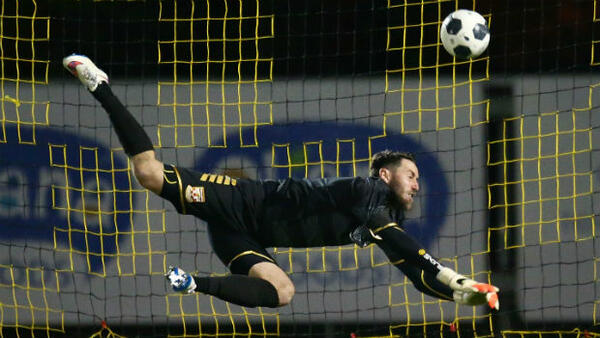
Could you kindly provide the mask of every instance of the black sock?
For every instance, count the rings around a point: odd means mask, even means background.
[[[229,276],[219,277],[194,277],[197,286],[196,291],[215,296],[226,301],[243,306],[250,307],[262,306],[269,307],[278,307],[279,301],[277,291],[273,285],[267,281],[259,278],[242,275],[234,274]]]
[[[117,135],[126,153],[131,157],[147,150],[153,150],[153,146],[151,141],[141,126],[113,93],[107,83],[101,83],[92,94],[102,105],[107,112]]]

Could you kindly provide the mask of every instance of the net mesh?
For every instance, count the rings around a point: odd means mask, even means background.
[[[525,4],[484,1],[380,1],[348,2],[243,0],[178,1],[30,1],[2,2],[0,15],[0,334],[22,336],[328,336],[390,337],[417,336],[596,337],[600,320],[600,263],[595,227],[598,218],[599,108],[598,84],[598,2],[553,1]],[[501,286],[501,312],[464,306],[423,295],[389,263],[378,247],[271,248],[274,258],[297,286],[293,303],[280,309],[240,307],[202,294],[182,295],[169,292],[163,275],[171,263],[203,275],[226,275],[228,271],[212,252],[203,221],[176,213],[173,207],[140,186],[104,112],[81,85],[61,68],[60,59],[72,52],[87,54],[110,76],[112,88],[148,132],[162,161],[222,176],[259,178],[318,177],[367,175],[370,156],[386,148],[414,151],[418,158],[423,188],[404,226],[444,263],[469,277]],[[493,36],[489,51],[477,59],[453,59],[440,44],[440,24],[447,14],[461,7],[476,10],[486,18]]]

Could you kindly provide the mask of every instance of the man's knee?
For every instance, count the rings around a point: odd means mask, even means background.
[[[138,182],[145,188],[152,190],[151,188],[157,185],[157,174],[152,170],[153,168],[148,166],[142,165],[134,165],[134,174]]]
[[[154,158],[154,152],[150,151],[133,156],[132,161],[134,174],[139,183],[145,188],[159,194],[162,188],[163,182],[163,164]]]
[[[286,273],[279,267],[275,264],[270,262],[261,262],[253,265],[250,269],[248,276],[260,278],[269,282],[276,290],[279,302],[279,306],[283,306],[290,303],[295,293],[295,286]]]
[[[279,304],[280,306],[284,306],[289,304],[293,298],[295,294],[295,287],[293,283],[288,278],[287,282],[282,283],[276,287],[279,299]]]

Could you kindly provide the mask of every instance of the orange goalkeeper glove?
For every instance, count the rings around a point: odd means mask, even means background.
[[[493,309],[499,310],[499,302],[497,293],[500,292],[498,288],[490,284],[480,283],[459,274],[449,268],[443,267],[438,273],[436,277],[438,280],[447,285],[454,290],[453,297],[455,301],[460,304],[471,305],[481,305],[486,303]]]
[[[490,291],[485,293],[479,292],[473,292],[453,291],[453,297],[455,302],[461,304],[474,306],[479,305],[487,304],[493,309],[499,310],[499,302],[498,298],[497,291]],[[494,290],[498,289],[489,284],[476,284],[482,286],[495,288]]]

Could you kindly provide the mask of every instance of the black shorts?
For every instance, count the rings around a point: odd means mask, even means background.
[[[261,262],[268,262],[275,263],[273,259],[262,246],[251,236],[248,225],[249,209],[252,202],[246,201],[248,195],[252,195],[251,191],[242,192],[238,181],[225,175],[208,174],[164,164],[164,182],[162,191],[160,195],[171,202],[179,213],[193,215],[207,222],[209,239],[213,249],[221,261],[229,268],[232,273],[247,275],[250,268],[255,264]]]

